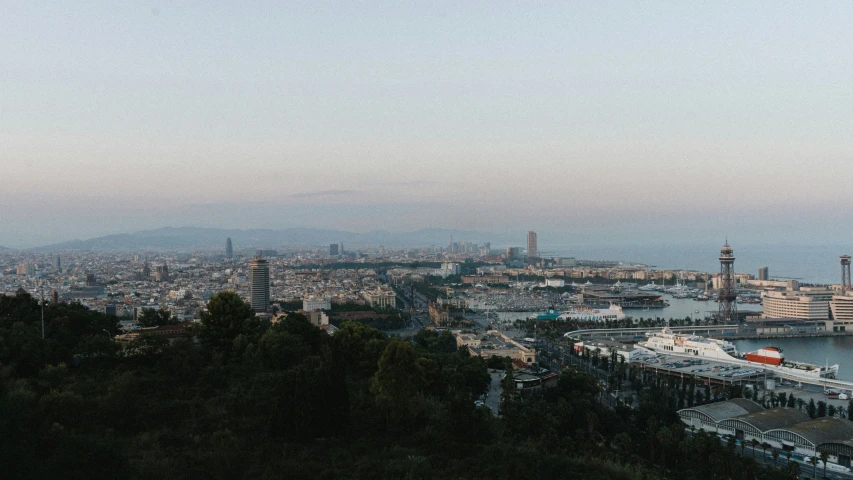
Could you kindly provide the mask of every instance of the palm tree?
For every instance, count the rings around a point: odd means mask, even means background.
[[[763,453],[763,458],[766,458],[766,449],[771,447],[771,445],[770,444],[766,442],[763,442],[759,445],[762,447]]]
[[[826,478],[827,463],[829,457],[828,453],[824,452],[820,452],[820,458],[823,463],[824,473],[823,477]]]
[[[729,436],[726,443],[727,449],[728,447],[731,452],[734,452],[736,445],[736,438],[733,436]]]
[[[778,452],[778,450],[774,448],[772,452],[772,456],[774,460],[774,466],[778,465],[779,450]]]
[[[813,466],[813,478],[817,478],[816,475],[816,467],[818,460],[817,456],[816,455],[812,455],[810,459],[810,462]]]
[[[759,441],[756,439],[754,438],[750,440],[750,443],[752,448],[753,454],[753,458],[755,458],[755,450],[758,445],[759,445]]]

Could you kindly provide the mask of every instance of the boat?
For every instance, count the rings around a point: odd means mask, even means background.
[[[610,304],[610,308],[604,309],[588,309],[578,308],[560,312],[556,310],[549,310],[545,313],[529,317],[533,320],[556,320],[586,322],[601,322],[619,320],[627,318],[620,306]]]
[[[782,364],[784,360],[784,356],[781,349],[774,347],[766,347],[755,351],[747,353],[744,356],[748,361],[777,366]]]
[[[774,347],[766,347],[740,356],[734,344],[725,340],[716,339],[694,335],[688,335],[673,333],[667,325],[661,332],[653,332],[647,333],[647,341],[637,343],[643,347],[661,353],[702,357],[725,362],[739,361],[766,367],[775,372],[817,378],[837,378],[839,364],[822,366],[799,362],[785,360],[781,349]]]
[[[639,291],[645,291],[643,292],[652,291],[657,291],[659,288],[658,284],[657,286],[654,281],[652,281],[646,285],[639,287],[638,288]]]

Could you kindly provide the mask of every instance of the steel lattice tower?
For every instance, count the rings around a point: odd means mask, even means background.
[[[718,319],[727,323],[738,320],[736,299],[737,295],[733,266],[735,259],[733,255],[733,250],[726,240],[726,244],[722,247],[719,259],[721,264],[720,277],[720,286],[718,296],[719,306]]]
[[[842,275],[841,290],[842,295],[846,294],[847,292],[851,290],[851,269],[850,271],[851,263],[851,257],[848,255],[842,255],[840,259]]]

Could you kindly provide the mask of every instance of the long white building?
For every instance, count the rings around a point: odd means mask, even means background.
[[[826,290],[799,290],[797,291],[768,291],[762,292],[762,301],[763,309],[762,318],[784,318],[808,320],[828,320],[830,310],[829,305],[833,292]]]
[[[831,331],[842,332],[853,329],[853,292],[849,292],[844,295],[834,295],[830,303],[830,308],[832,315],[832,320],[827,322],[827,330],[833,329]]]

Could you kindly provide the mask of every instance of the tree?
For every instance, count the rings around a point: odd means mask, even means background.
[[[778,452],[778,450],[774,448],[772,452],[772,456],[774,460],[774,466],[778,465],[779,450]]]
[[[762,442],[760,446],[762,447],[762,451],[763,458],[766,458],[766,452],[767,448],[770,448],[771,446],[770,444],[766,442]]]
[[[421,384],[420,377],[416,375],[418,355],[410,343],[396,338],[389,341],[378,363],[378,369],[373,377],[370,389],[374,396],[378,407],[385,412],[386,422],[389,428],[398,429],[412,424],[419,415],[421,407],[421,400],[420,396]]]
[[[817,411],[816,413],[817,417],[825,417],[827,413],[827,406],[826,402],[822,401],[818,401],[820,402],[817,402]]]
[[[172,316],[172,312],[169,310],[161,307],[158,311],[152,308],[143,308],[139,313],[137,321],[143,327],[156,327],[158,326],[175,324],[179,323],[177,319]]]
[[[820,452],[820,458],[823,464],[824,472],[824,478],[826,478],[827,463],[828,461],[829,456],[827,452]]]
[[[207,312],[201,312],[201,323],[199,331],[199,337],[204,348],[212,352],[218,353],[227,358],[231,353],[235,338],[240,335],[244,335],[248,338],[252,339],[256,338],[259,331],[260,323],[250,305],[245,302],[234,292],[223,291],[213,295],[207,305]]]
[[[816,455],[814,455],[810,458],[809,462],[813,465],[813,477],[816,478],[816,468],[818,461],[818,459]]]
[[[751,449],[752,447],[753,458],[755,458],[756,448],[759,444],[759,441],[756,439],[754,438],[750,440]]]
[[[810,399],[809,403],[807,407],[807,412],[812,419],[816,418],[817,414],[817,407],[815,403],[814,399]]]

